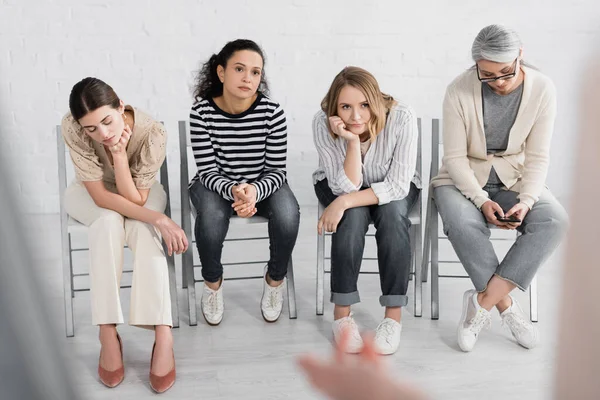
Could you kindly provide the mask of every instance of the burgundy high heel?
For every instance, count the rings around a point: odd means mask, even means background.
[[[163,376],[154,375],[151,371],[149,375],[149,380],[151,388],[157,393],[163,393],[168,390],[174,385],[176,377],[175,359],[173,353],[173,369]],[[152,352],[151,363],[151,367],[153,360],[154,352],[156,343],[154,343]]]
[[[100,381],[106,386],[110,388],[113,388],[119,385],[124,379],[123,351],[123,347],[121,339],[119,334],[117,332],[117,338],[119,342],[120,346],[122,366],[116,370],[112,371],[109,371],[103,368],[100,364],[100,359],[98,366],[98,373]]]

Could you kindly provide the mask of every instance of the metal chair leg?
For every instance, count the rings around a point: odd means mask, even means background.
[[[167,262],[168,268],[169,284],[171,303],[172,320],[173,324],[173,328],[179,328],[179,319],[178,296],[176,278],[175,264],[174,255],[168,256],[168,251],[165,243],[163,241],[163,247],[165,255],[167,255]]]
[[[538,322],[538,289],[537,274],[533,279],[531,283],[529,288],[530,304],[530,318],[532,322]]]
[[[317,235],[317,259],[316,282],[316,315],[323,315],[324,311],[324,280],[325,242],[325,234],[321,235]],[[322,212],[322,206],[323,205],[319,204],[319,217]]]
[[[422,223],[414,227],[415,232],[414,239],[415,257],[414,259],[415,271],[415,317],[422,317],[422,260],[423,254],[422,231]],[[421,218],[421,222],[424,220]]]
[[[430,224],[430,229],[428,233],[430,235],[431,255],[431,318],[435,320],[439,319],[439,257],[438,246],[439,242],[438,237],[438,216],[437,209],[434,202],[432,203],[430,218],[431,218]]]
[[[433,200],[430,195],[427,202],[426,214],[425,229],[425,242],[424,249],[425,253],[423,259],[426,261],[423,263],[422,274],[422,281],[427,283],[429,271],[429,261],[431,240],[429,239],[433,237],[429,234],[431,229],[431,220],[430,216],[432,211],[433,204]]]
[[[295,286],[293,266],[293,261],[291,256],[288,262],[287,275],[287,283],[288,301],[289,319],[297,319],[297,310],[296,301]]]
[[[74,337],[73,296],[74,298],[73,281],[72,256],[70,242],[70,235],[66,231],[65,233],[66,227],[64,227],[62,237],[62,253],[63,275],[63,283],[64,287],[63,289],[64,299],[65,319],[66,337]]]
[[[416,268],[415,265],[415,258],[416,258],[414,242],[415,241],[414,236],[415,238],[415,226],[411,226],[409,230],[410,251],[411,253],[411,260],[409,276],[409,281],[413,281],[413,276],[415,273]]]
[[[182,254],[182,264],[183,274],[185,274],[187,278],[188,284],[187,290],[188,298],[189,324],[191,326],[197,325],[197,309],[195,289],[194,274],[193,258],[192,247],[190,246],[186,252]]]

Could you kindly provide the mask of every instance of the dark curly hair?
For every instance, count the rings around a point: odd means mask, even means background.
[[[263,68],[261,76],[261,81],[259,85],[258,92],[264,94],[268,94],[269,90],[264,69],[264,65],[266,61],[263,51],[258,44],[251,40],[245,39],[239,39],[229,42],[224,46],[218,54],[213,54],[207,62],[205,63],[197,74],[195,81],[196,81],[193,95],[196,100],[218,97],[223,94],[223,84],[220,80],[217,74],[217,68],[220,64],[225,69],[229,59],[238,51],[247,50],[255,52],[260,55],[263,61]]]

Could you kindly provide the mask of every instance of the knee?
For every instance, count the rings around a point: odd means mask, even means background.
[[[146,233],[153,234],[153,230],[154,228],[150,225],[144,222],[138,220],[130,219],[125,219],[125,231],[128,233],[137,233],[135,234]]]
[[[106,209],[102,209],[99,216],[94,221],[90,226],[90,228],[97,229],[119,229],[123,230],[124,226],[124,219],[122,215],[117,212],[110,210]]]
[[[206,207],[203,207],[197,210],[196,222],[195,222],[197,229],[200,228],[204,230],[213,230],[222,225],[229,220],[233,212],[231,208],[218,207],[210,206],[210,202]]]
[[[400,205],[397,205],[393,202],[380,207],[374,221],[377,231],[392,232],[408,232],[411,226],[411,222],[407,215],[408,214],[406,209]]]
[[[368,227],[370,221],[370,217],[368,211],[363,208],[365,207],[357,207],[346,210],[339,224],[338,223],[337,233],[342,233],[349,234],[352,232],[356,233],[357,235],[364,236]]]
[[[547,229],[553,234],[557,235],[561,238],[567,232],[569,225],[569,217],[565,209],[560,205],[555,206],[557,207],[553,207],[546,229]]]
[[[291,231],[297,231],[300,221],[300,209],[298,203],[294,200],[295,201],[290,201],[281,207],[277,207],[270,210],[270,214],[269,219],[273,219],[279,228],[284,230]]]
[[[446,236],[463,237],[468,237],[474,234],[483,234],[490,235],[490,231],[483,216],[480,218],[474,218],[472,216],[461,213],[457,209],[457,213],[450,218],[446,219],[442,218],[444,227],[444,232]]]

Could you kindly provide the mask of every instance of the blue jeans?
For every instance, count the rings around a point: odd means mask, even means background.
[[[453,185],[436,187],[433,191],[433,196],[443,223],[444,230],[462,264],[472,281],[477,291],[481,292],[485,290],[490,279],[495,275],[513,283],[522,290],[526,290],[541,265],[554,251],[564,236],[568,225],[568,217],[565,210],[548,190],[544,190],[517,230],[521,233],[502,261],[500,263],[490,240],[491,232],[486,219],[482,212]],[[501,185],[486,185],[483,189],[487,191],[491,200],[499,204],[505,212],[518,203],[517,192],[507,190]]]
[[[407,291],[411,267],[410,222],[408,215],[418,197],[419,189],[412,183],[407,198],[380,205],[362,206],[346,210],[335,231],[332,235],[331,262],[331,303],[342,306],[348,306],[360,302],[357,285],[365,244],[365,236],[372,221],[375,226],[379,272],[382,295],[379,299],[381,306],[390,307],[406,306],[408,302]],[[337,198],[328,186],[327,178],[315,183],[315,192],[320,203],[327,206]]]
[[[195,224],[195,233],[196,243],[201,262],[203,280],[213,283],[219,281],[224,273],[221,259],[223,244],[228,231],[230,218],[235,214],[231,201],[225,199],[215,192],[208,189],[200,182],[196,181],[190,189],[190,196],[197,213]],[[299,205],[293,193],[286,182],[281,188],[264,200],[256,204],[257,211],[256,215],[268,218],[268,229],[270,244],[270,259],[268,263],[268,275],[272,280],[279,281],[286,276],[288,262],[291,256],[298,235],[300,216]]]

